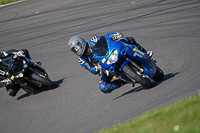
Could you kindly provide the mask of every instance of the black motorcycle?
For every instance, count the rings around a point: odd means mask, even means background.
[[[49,87],[56,88],[57,86],[58,85],[51,81],[47,73],[44,68],[43,68],[35,62],[23,56],[19,56],[15,54],[16,55],[12,55],[6,58],[1,61],[2,66],[5,71],[1,71],[1,73],[4,73],[8,78],[1,82],[5,82],[8,84],[19,84],[24,91],[25,89],[26,93],[28,90],[34,90],[39,89],[43,87]]]

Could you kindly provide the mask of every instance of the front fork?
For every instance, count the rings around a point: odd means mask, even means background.
[[[133,67],[132,67],[136,72],[136,73],[142,77],[143,78],[147,77],[145,78],[151,78],[146,74],[144,73],[144,69],[133,61],[129,60],[126,56],[126,59],[130,61]]]
[[[126,75],[121,71],[124,66],[129,63],[130,64],[132,64],[132,68],[136,71],[137,74],[144,78],[150,78],[149,76],[144,73],[144,69],[136,63],[135,62],[130,60],[128,57],[124,57],[126,60],[121,64],[120,68],[118,68],[120,72],[116,71],[112,66],[109,70],[113,76],[113,79],[118,78],[124,81],[132,83],[135,83],[135,80],[130,77],[127,75]]]

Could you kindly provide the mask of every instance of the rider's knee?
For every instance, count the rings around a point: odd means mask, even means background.
[[[9,95],[13,97],[16,96],[17,92],[16,90],[10,89],[9,88],[8,93]]]
[[[101,92],[106,93],[111,93],[111,90],[108,89],[110,88],[105,81],[100,81],[99,87],[101,91]]]
[[[20,89],[20,85],[19,84],[15,84],[15,85],[11,87],[10,85],[7,85],[6,88],[8,94],[13,97],[16,96],[16,95]]]

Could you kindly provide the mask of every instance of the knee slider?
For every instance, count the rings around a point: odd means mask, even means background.
[[[18,92],[12,89],[9,89],[8,92],[9,95],[13,97],[16,96],[17,93]]]
[[[99,86],[100,90],[104,93],[111,93],[111,91],[109,89],[110,87],[105,81],[101,80]]]

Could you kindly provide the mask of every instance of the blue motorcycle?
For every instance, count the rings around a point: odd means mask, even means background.
[[[101,36],[101,37],[92,49],[94,53],[93,58],[97,60],[101,66],[104,72],[106,72],[113,75],[113,79],[117,78],[130,83],[138,83],[146,87],[150,88],[155,86],[157,81],[158,82],[163,79],[164,75],[163,71],[153,62],[147,54],[141,51],[135,46],[123,43],[124,42],[116,41],[112,41],[108,34],[104,36]]]

